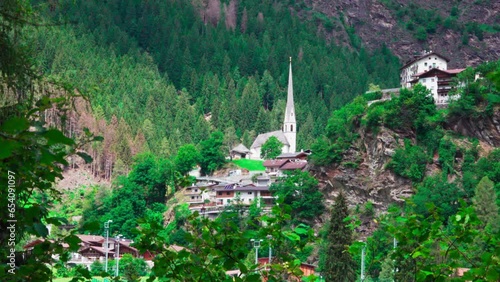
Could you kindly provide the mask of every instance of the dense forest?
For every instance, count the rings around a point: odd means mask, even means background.
[[[335,45],[324,38],[325,24],[317,19],[301,20],[289,2],[271,3],[256,1],[192,3],[187,1],[63,1],[57,3],[38,2],[36,6],[50,22],[62,23],[55,26],[32,29],[29,34],[37,55],[37,64],[46,76],[72,84],[82,92],[90,95],[92,110],[88,120],[74,121],[78,127],[83,124],[99,134],[106,135],[106,140],[120,140],[119,148],[99,145],[91,149],[97,176],[110,175],[106,171],[116,163],[130,165],[132,156],[139,152],[148,151],[167,157],[174,155],[180,146],[187,143],[197,144],[215,130],[223,131],[228,148],[242,141],[248,148],[257,134],[281,128],[286,96],[288,61],[292,58],[298,129],[298,148],[308,149],[315,137],[321,134],[331,111],[340,107],[367,89],[370,82],[387,88],[397,86],[399,61],[384,45],[372,52],[361,46],[355,50]]]

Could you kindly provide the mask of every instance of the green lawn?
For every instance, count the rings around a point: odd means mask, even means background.
[[[263,167],[263,162],[265,161],[259,160],[240,159],[238,160],[233,160],[232,162],[238,166],[242,168],[246,169],[250,171],[264,171],[265,169],[264,165]]]

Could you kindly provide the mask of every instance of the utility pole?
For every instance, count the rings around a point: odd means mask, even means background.
[[[267,239],[269,240],[269,258],[268,262],[269,266],[271,264],[272,254],[272,247],[271,245],[272,235],[267,235]]]
[[[115,273],[115,277],[118,277],[119,275],[119,262],[120,256],[119,251],[120,243],[120,239],[122,236],[121,234],[116,236],[117,250],[115,253],[116,266]]]
[[[109,220],[104,223],[104,227],[106,231],[106,238],[105,255],[105,271],[107,274],[108,268],[108,256],[109,242],[108,244],[109,236],[109,227],[112,220]]]
[[[365,269],[365,252],[366,244],[365,244],[362,249],[361,262],[361,281],[364,281],[365,277],[365,273],[364,275]]]
[[[256,239],[251,239],[251,243],[252,241],[255,249],[255,264],[258,264],[258,250],[262,241],[263,241],[262,239],[254,240]]]

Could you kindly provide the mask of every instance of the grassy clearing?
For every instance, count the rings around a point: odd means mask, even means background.
[[[259,160],[240,159],[238,160],[233,160],[232,162],[238,166],[242,168],[246,169],[250,171],[264,171],[265,169],[264,165],[263,167],[263,162],[265,161]]]

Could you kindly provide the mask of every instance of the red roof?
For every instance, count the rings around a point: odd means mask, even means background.
[[[104,239],[106,239],[102,236],[96,235],[87,235],[77,234],[79,235],[75,235],[83,242],[85,242],[91,244],[101,244]]]
[[[263,164],[264,167],[269,167],[271,168],[276,167],[280,167],[284,164],[290,160],[286,159],[278,159],[276,160],[265,160]]]
[[[307,164],[307,161],[292,161],[294,162],[289,162],[282,166],[281,169],[282,170],[289,170],[304,169]]]
[[[445,73],[451,75],[455,75],[461,72],[466,69],[457,69],[443,70],[435,68],[433,68],[427,71],[416,74],[412,77],[419,78],[426,77],[431,74],[437,72]]]

